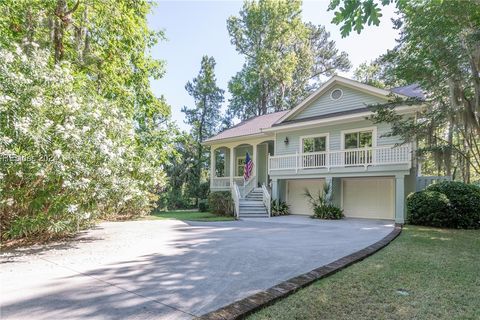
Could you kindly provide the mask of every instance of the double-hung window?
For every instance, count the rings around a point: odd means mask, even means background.
[[[310,136],[301,138],[301,148],[302,154],[301,159],[301,163],[304,168],[309,168],[324,167],[326,164],[326,154],[328,142],[327,139],[328,139],[327,135],[321,135],[317,136]]]
[[[345,133],[344,138],[345,145],[345,149],[369,148],[373,147],[373,132],[374,131],[371,130],[367,131],[361,131]]]
[[[345,165],[363,165],[367,164],[372,163],[373,152],[371,148],[373,147],[374,131],[371,129],[367,130],[361,130],[352,132],[344,133],[343,140],[344,138],[345,160]]]

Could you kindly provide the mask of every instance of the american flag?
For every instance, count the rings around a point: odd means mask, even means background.
[[[254,165],[252,160],[250,157],[249,153],[247,152],[246,154],[244,170],[244,180],[247,181],[252,175],[253,165]]]

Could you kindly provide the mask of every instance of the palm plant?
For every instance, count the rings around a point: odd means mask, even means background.
[[[332,186],[328,183],[324,183],[322,189],[319,190],[317,195],[313,195],[307,188],[305,188],[304,195],[308,200],[312,206],[313,208],[318,207],[322,207],[330,204],[332,199],[332,196],[330,191]]]
[[[305,189],[304,195],[308,200],[312,206],[314,213],[312,218],[329,219],[340,219],[344,217],[343,210],[339,208],[332,203],[331,187],[329,183],[325,183],[322,188],[317,195],[313,195],[308,189]]]

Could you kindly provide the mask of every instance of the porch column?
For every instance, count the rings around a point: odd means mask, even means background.
[[[229,166],[230,170],[229,172],[230,184],[231,188],[233,185],[235,171],[234,173],[234,165],[235,157],[234,146],[230,147],[230,161]]]
[[[253,144],[253,159],[254,165],[253,169],[254,171],[254,175],[257,179],[258,182],[258,168],[257,151],[257,144]]]
[[[278,181],[279,180],[275,178],[273,179],[272,180],[272,191],[271,198],[274,200],[279,199]]]
[[[403,224],[405,220],[404,218],[405,202],[404,181],[404,177],[403,175],[401,176],[396,176],[395,179],[395,222],[398,223]]]
[[[216,162],[215,155],[215,151],[214,146],[211,146],[210,153],[211,153],[210,166],[210,179],[211,185],[213,184],[213,180],[216,176],[216,165],[215,167]]]
[[[332,201],[333,185],[332,177],[325,177],[325,183],[329,186],[329,190],[327,194],[325,196],[329,203],[330,202]]]

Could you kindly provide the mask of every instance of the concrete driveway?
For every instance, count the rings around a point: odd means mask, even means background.
[[[188,319],[211,311],[261,290],[357,251],[379,240],[393,230],[393,223],[386,221],[347,219],[339,221],[321,221],[298,216],[281,217],[227,222],[183,222],[172,220],[158,220],[102,223],[92,230],[83,233],[76,240],[35,247],[2,254],[0,278],[1,294],[0,301],[1,319]]]

